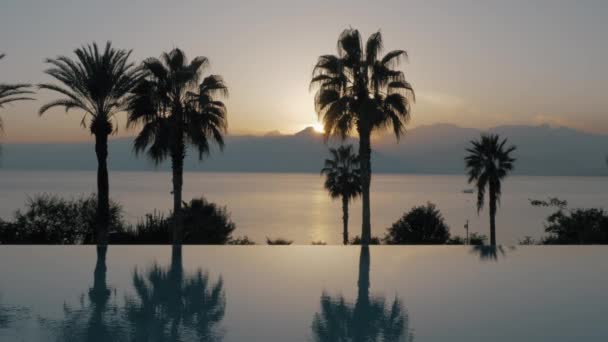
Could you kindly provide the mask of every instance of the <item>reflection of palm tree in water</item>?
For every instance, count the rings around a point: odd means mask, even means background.
[[[506,252],[503,246],[478,245],[471,248],[471,253],[478,255],[481,261],[498,261],[499,257],[506,257]],[[512,251],[516,249],[513,247],[508,248]]]
[[[186,275],[183,270],[181,246],[173,246],[171,264],[168,270],[155,264],[145,275],[139,273],[135,270],[133,276],[133,282],[138,299],[128,299],[126,307],[127,318],[132,327],[133,341],[169,341],[192,340],[209,341],[222,340],[221,332],[217,332],[217,324],[223,319],[225,311],[225,294],[221,277],[216,283],[211,284],[208,275],[199,269],[194,275]]]
[[[57,341],[127,341],[123,322],[118,314],[119,310],[118,305],[110,303],[112,289],[107,285],[106,276],[107,271],[106,262],[107,246],[97,245],[97,259],[95,268],[93,285],[88,292],[88,297],[89,301],[88,306],[83,302],[81,307],[77,309],[64,305],[64,320],[57,322],[42,319],[42,322],[50,326],[57,336]]]
[[[363,246],[361,250],[359,265],[358,294],[357,299],[354,305],[347,303],[342,296],[333,298],[325,293],[321,296],[321,312],[314,315],[312,328],[315,341],[323,342],[334,341],[412,341],[414,336],[409,330],[407,314],[404,310],[400,301],[396,297],[388,309],[384,297],[370,297],[370,256],[369,247]]]

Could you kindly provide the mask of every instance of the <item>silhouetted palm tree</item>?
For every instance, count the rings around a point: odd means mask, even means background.
[[[218,96],[228,96],[228,90],[222,78],[217,75],[206,76],[199,85],[200,74],[208,64],[207,57],[196,57],[189,63],[182,49],[174,49],[168,53],[164,53],[160,59],[150,58],[144,61],[143,66],[148,76],[137,86],[130,101],[129,116],[129,125],[143,124],[143,128],[134,141],[134,146],[137,153],[147,150],[148,155],[158,164],[169,157],[172,163],[173,181],[173,242],[178,245],[182,240],[182,212],[183,161],[187,153],[187,144],[193,145],[198,151],[199,159],[209,152],[211,143],[215,142],[222,148],[224,144],[223,136],[227,129],[227,110],[223,102],[218,100]]]
[[[338,54],[320,56],[314,68],[311,86],[318,89],[315,99],[316,110],[324,124],[325,137],[336,136],[344,139],[355,129],[359,136],[359,155],[361,162],[362,194],[362,244],[368,244],[371,237],[370,199],[371,167],[371,132],[392,127],[396,138],[400,137],[410,117],[410,102],[414,100],[413,88],[405,79],[403,72],[394,69],[402,57],[407,57],[406,51],[400,50],[392,51],[380,58],[383,46],[380,31],[371,35],[364,47],[358,30],[346,28],[339,37],[337,46]]]
[[[392,342],[413,340],[413,335],[409,328],[408,317],[400,301],[396,297],[388,309],[385,299],[381,297],[370,297],[369,289],[370,285],[370,255],[368,246],[362,246],[361,251],[359,265],[358,294],[354,306],[342,297],[334,298],[324,293],[321,297],[321,312],[314,315],[312,329],[315,341],[319,342],[342,341],[363,341],[367,342],[378,341]]]
[[[108,150],[108,136],[115,131],[112,121],[115,114],[126,109],[127,101],[127,96],[133,88],[141,75],[140,71],[129,59],[131,51],[112,48],[111,42],[107,42],[104,50],[100,51],[96,43],[81,47],[75,50],[76,60],[63,56],[45,61],[52,66],[44,72],[57,80],[60,85],[46,83],[40,84],[39,88],[53,91],[62,94],[63,98],[50,102],[40,108],[39,112],[40,116],[53,107],[63,107],[67,111],[75,109],[85,112],[80,125],[86,127],[86,120],[90,117],[89,127],[91,134],[95,136],[95,150],[98,162],[97,179],[97,193],[98,199],[96,241],[99,244],[107,244],[110,209],[109,196],[109,185],[107,164]]]
[[[131,323],[133,331],[132,341],[179,341],[188,340],[213,341],[222,339],[222,334],[216,328],[217,324],[224,318],[226,301],[221,277],[216,283],[211,283],[207,273],[203,273],[200,269],[193,275],[184,274],[182,262],[181,246],[173,246],[171,265],[167,270],[155,264],[145,275],[139,274],[136,269],[133,276],[133,283],[138,299],[128,298],[126,309],[127,320]]]
[[[486,188],[487,186],[489,195],[491,245],[496,246],[496,236],[495,217],[497,209],[497,205],[500,201],[501,191],[501,183],[508,173],[513,170],[515,160],[511,155],[516,148],[515,146],[506,146],[507,142],[506,138],[501,141],[498,135],[488,134],[482,134],[479,140],[475,140],[471,141],[472,147],[467,149],[468,154],[465,159],[469,183],[476,182],[477,194],[477,206],[478,212],[483,208]]]
[[[338,147],[337,149],[330,148],[331,159],[326,159],[321,174],[327,175],[324,186],[332,198],[341,198],[343,211],[343,244],[347,244],[349,240],[348,235],[348,206],[350,201],[361,194],[361,183],[359,159],[355,153],[354,155],[352,145]]]
[[[24,100],[33,100],[33,98],[26,96],[29,94],[34,94],[30,89],[29,91],[30,84],[8,84],[0,83],[0,108],[3,108],[4,105],[14,102]],[[3,122],[0,116],[0,134],[3,129]],[[6,55],[0,54],[0,61]]]

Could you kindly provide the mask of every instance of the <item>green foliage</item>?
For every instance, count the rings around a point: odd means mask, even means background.
[[[440,212],[433,203],[428,202],[425,206],[418,206],[414,207],[408,212],[403,215],[401,219],[396,222],[389,228],[383,240],[388,244],[443,244],[447,242],[450,236],[449,229]]]
[[[93,243],[96,220],[97,200],[95,195],[67,200],[54,195],[42,194],[28,199],[25,210],[19,210],[15,213],[14,222],[0,222],[0,242],[6,244],[64,244]],[[125,229],[122,213],[122,209],[117,203],[111,203],[110,210],[110,232],[119,233]]]
[[[281,238],[272,239],[267,237],[267,239],[266,240],[268,245],[290,245],[294,242],[291,240],[289,240]]]
[[[559,210],[548,217],[545,227],[545,231],[550,235],[543,240],[543,244],[608,244],[608,215],[601,209],[592,208],[590,209],[585,209]]]

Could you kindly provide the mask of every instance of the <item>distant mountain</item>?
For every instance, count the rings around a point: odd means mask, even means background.
[[[608,152],[608,135],[586,133],[569,128],[541,126],[499,126],[489,130],[507,138],[518,147],[516,154],[516,173],[531,175],[608,175],[605,157]],[[327,154],[327,147],[321,134],[310,127],[292,135],[282,135],[276,130],[263,136],[237,135],[227,137],[224,152],[213,150],[211,156],[205,158],[199,163],[193,150],[185,163],[186,171],[251,172],[318,172]],[[437,124],[410,129],[398,144],[391,135],[374,138],[373,172],[400,173],[462,174],[464,170],[463,159],[470,141],[480,134],[481,130],[446,124]],[[73,143],[69,144],[4,144],[0,164],[3,169],[67,170],[96,170],[96,162],[92,143]],[[170,170],[170,165],[167,161],[157,167],[143,155],[136,158],[133,152],[131,139],[116,139],[109,142],[109,165],[112,170]],[[357,144],[357,139],[349,138],[347,143]],[[329,145],[335,145],[339,142],[330,141]]]

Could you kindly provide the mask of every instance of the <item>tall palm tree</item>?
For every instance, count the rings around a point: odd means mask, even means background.
[[[85,112],[80,125],[85,128],[90,117],[89,125],[90,133],[95,136],[95,151],[98,163],[97,178],[97,216],[96,243],[104,245],[108,243],[108,231],[110,211],[109,194],[109,185],[107,164],[108,150],[108,136],[116,131],[113,122],[115,114],[125,110],[127,103],[127,96],[137,83],[142,71],[129,61],[131,51],[112,48],[111,42],[107,42],[105,47],[102,51],[95,42],[75,50],[76,60],[63,56],[45,60],[51,66],[44,72],[56,80],[59,84],[44,83],[39,85],[39,89],[45,89],[58,93],[64,97],[45,104],[39,110],[40,116],[53,107],[62,107],[67,111],[74,109]]]
[[[135,152],[140,153],[147,149],[147,153],[157,164],[170,157],[172,165],[173,199],[173,244],[180,244],[182,240],[182,231],[183,221],[181,209],[182,204],[183,164],[187,151],[187,144],[193,145],[198,151],[199,160],[210,151],[210,146],[214,141],[222,149],[224,145],[223,135],[227,132],[227,110],[225,104],[217,98],[228,96],[228,89],[220,75],[211,75],[206,77],[199,83],[201,73],[208,65],[208,58],[199,56],[188,62],[185,53],[178,48],[162,55],[160,59],[150,58],[144,61],[143,67],[147,74],[134,91],[130,101],[128,122],[130,126],[141,124],[143,128],[134,141]]]
[[[338,39],[337,55],[324,55],[319,57],[313,71],[311,86],[317,89],[315,100],[316,111],[324,124],[325,137],[335,136],[344,139],[354,130],[359,134],[359,155],[361,162],[362,192],[362,244],[368,244],[371,237],[370,199],[371,167],[371,135],[373,131],[385,129],[391,127],[397,139],[403,134],[411,113],[410,104],[414,99],[414,92],[412,87],[405,79],[403,72],[395,69],[402,57],[407,57],[407,53],[402,50],[391,51],[380,57],[383,46],[381,32],[371,34],[364,47],[359,32],[355,29],[350,28],[343,31]]]
[[[324,186],[332,198],[342,198],[343,220],[343,244],[348,244],[348,208],[349,202],[361,194],[361,179],[360,174],[359,159],[357,155],[353,153],[353,149],[351,145],[336,148],[330,148],[331,159],[326,159],[324,163],[324,167],[320,172],[326,176]]]
[[[499,135],[489,134],[482,134],[479,140],[475,140],[471,141],[472,147],[467,149],[468,154],[465,159],[468,177],[468,183],[475,183],[477,190],[477,209],[479,214],[484,205],[485,193],[487,187],[489,193],[491,246],[496,246],[496,236],[495,217],[497,209],[497,205],[500,201],[501,191],[501,182],[514,167],[515,158],[511,156],[516,147],[512,146],[506,147],[507,139],[506,138],[501,141]]]
[[[26,96],[29,94],[33,94],[33,92],[29,90],[30,84],[8,84],[0,83],[0,108],[3,108],[4,105],[14,102],[24,100],[33,100],[33,98]],[[3,122],[0,116],[0,134],[3,129]],[[6,56],[4,54],[0,54],[0,60]]]

